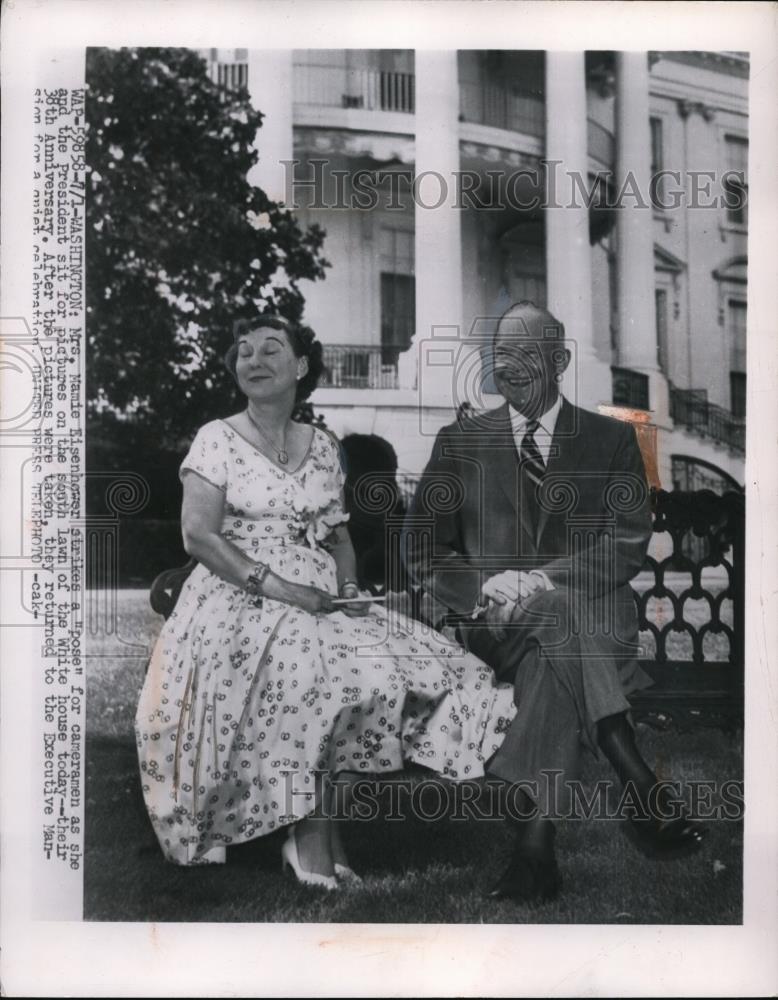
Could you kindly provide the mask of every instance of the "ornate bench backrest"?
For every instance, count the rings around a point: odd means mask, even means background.
[[[743,493],[733,491],[720,496],[708,490],[689,492],[660,490],[653,493],[654,533],[660,536],[666,534],[665,547],[657,537],[658,545],[669,550],[663,558],[648,557],[645,568],[653,573],[653,583],[646,589],[635,587],[640,629],[654,636],[656,663],[665,663],[675,658],[668,642],[674,634],[685,633],[691,638],[692,661],[697,665],[712,661],[722,662],[722,656],[706,654],[705,640],[708,635],[724,635],[728,641],[727,662],[742,666],[744,634],[744,528],[745,498]],[[670,602],[672,612],[663,623],[656,613],[648,615],[649,603],[653,599]],[[689,606],[689,602],[707,602],[708,614]],[[688,578],[683,582],[680,573]]]
[[[653,492],[654,532],[668,537],[667,554],[661,559],[649,554],[645,567],[653,577],[648,587],[634,585],[640,630],[652,634],[655,645],[654,661],[661,664],[676,659],[671,648],[674,636],[684,632],[691,638],[692,659],[697,666],[712,660],[721,662],[721,657],[706,655],[705,638],[709,635],[726,635],[728,648],[727,662],[742,666],[744,635],[744,523],[745,499],[742,493],[731,492],[721,496],[707,490],[688,492]],[[192,558],[186,565],[163,572],[152,582],[150,601],[153,610],[167,618],[175,605],[181,589],[197,562]],[[663,623],[656,614],[648,615],[651,600],[668,601],[673,610]],[[687,606],[689,601],[706,601],[709,610],[707,614],[692,614]],[[710,583],[702,577],[706,570],[718,570],[718,579]],[[685,586],[671,576],[675,573],[687,575],[688,582]],[[411,606],[418,604],[420,594],[411,592]],[[733,614],[727,615],[729,604]]]

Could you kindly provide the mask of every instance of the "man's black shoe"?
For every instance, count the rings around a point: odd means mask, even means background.
[[[550,901],[558,897],[561,880],[554,852],[542,857],[529,855],[518,849],[506,869],[495,884],[487,893],[487,897],[493,899],[510,899],[516,902],[531,903]]]
[[[706,833],[705,828],[698,823],[686,817],[682,817],[660,823],[652,820],[630,819],[628,828],[637,841],[639,846],[650,855],[657,858],[671,858],[682,857],[695,852],[702,846]]]

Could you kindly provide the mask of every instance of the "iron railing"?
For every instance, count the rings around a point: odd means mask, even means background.
[[[738,454],[745,454],[745,419],[735,416],[729,411],[715,404],[708,402],[706,390],[686,390],[670,387],[670,414],[675,424],[681,426],[703,438],[709,438],[716,443],[725,445]]]
[[[413,113],[415,104],[414,74],[410,73],[369,69],[361,69],[303,63],[294,65],[293,78],[294,104],[308,106],[331,107]]]
[[[502,83],[461,82],[460,87],[460,116],[461,120],[517,132],[542,138],[545,133],[545,103],[542,97],[518,91]]]
[[[545,137],[545,99],[540,96],[519,91],[503,83],[461,82],[460,87],[460,120],[516,132],[542,139]],[[592,119],[587,119],[587,144],[589,155],[603,165],[611,168],[615,161],[615,138],[612,132]]]
[[[615,163],[615,136],[607,129],[589,117],[587,124],[587,150],[590,157],[608,168],[612,168]]]
[[[299,63],[294,66],[293,83],[294,103],[301,106],[328,107],[390,111],[412,114],[415,110],[415,77],[413,73]],[[545,99],[541,96],[521,91],[502,82],[461,82],[459,86],[460,100],[460,120],[516,132],[542,139],[545,135]],[[594,120],[588,119],[588,152],[597,161],[609,167],[613,165],[615,157],[615,139],[611,132]]]
[[[320,383],[321,387],[344,388],[398,389],[398,371],[397,358],[402,348],[389,345],[325,345],[323,353],[324,363],[327,369]]]

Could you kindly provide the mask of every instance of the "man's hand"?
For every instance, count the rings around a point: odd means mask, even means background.
[[[514,605],[519,602],[525,600],[537,591],[546,589],[545,581],[541,573],[524,571],[508,570],[491,577],[483,586],[481,592],[481,603],[489,602],[502,606],[507,604]]]
[[[510,622],[517,603],[512,601],[505,601],[501,604],[490,600],[484,616],[484,618],[488,625],[490,633],[497,642],[501,642],[505,639],[506,635],[505,625]]]

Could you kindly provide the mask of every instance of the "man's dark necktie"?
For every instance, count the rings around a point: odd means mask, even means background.
[[[538,529],[540,511],[538,497],[538,488],[542,482],[545,471],[545,465],[534,435],[540,425],[537,420],[531,420],[527,423],[525,432],[521,442],[519,454],[521,473],[524,480],[523,494],[524,498],[523,502],[524,516],[528,518],[531,529],[530,533],[534,536]]]
[[[526,430],[521,443],[519,455],[523,470],[524,470],[536,486],[541,483],[545,472],[545,465],[539,448],[533,436],[541,424],[536,420],[529,420],[526,426]]]

